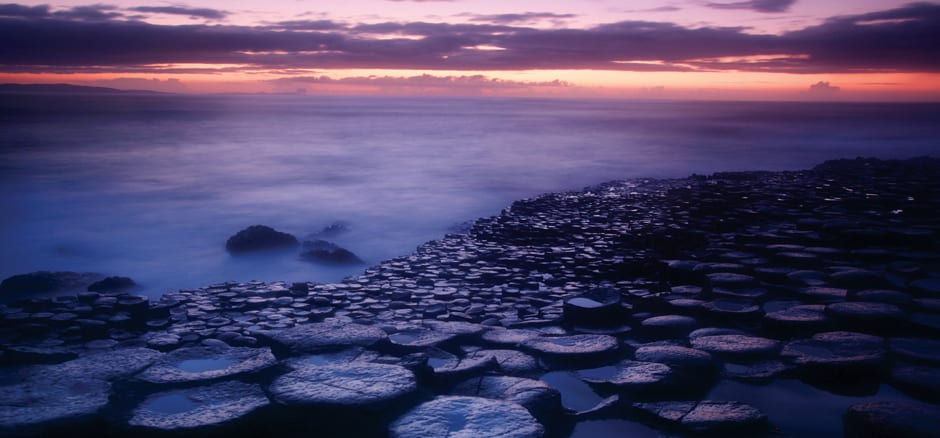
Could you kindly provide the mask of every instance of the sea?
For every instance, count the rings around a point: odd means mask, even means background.
[[[940,104],[585,100],[490,98],[321,97],[317,96],[21,93],[0,95],[0,278],[39,270],[91,272],[131,277],[141,286],[136,292],[153,297],[172,291],[228,281],[335,282],[386,259],[407,255],[422,243],[461,229],[476,218],[495,215],[516,200],[549,192],[574,190],[615,179],[682,177],[721,171],[806,169],[828,159],[864,157],[895,158],[940,155]],[[312,264],[291,252],[232,257],[224,248],[227,238],[249,225],[262,224],[304,238],[338,222],[346,231],[328,239],[360,256],[367,264],[341,267]]]

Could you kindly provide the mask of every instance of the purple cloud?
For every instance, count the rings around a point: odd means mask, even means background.
[[[820,81],[816,83],[809,86],[809,92],[815,94],[821,94],[830,95],[840,91],[841,89],[840,87],[831,85],[829,81]]]
[[[72,20],[95,21],[106,21],[124,16],[118,12],[113,12],[118,9],[116,6],[101,4],[93,4],[95,5],[78,6],[68,9],[54,12],[52,15],[58,18]]]
[[[10,17],[33,18],[38,18],[50,16],[49,5],[25,6],[17,4],[0,4],[0,17]]]
[[[749,0],[740,2],[726,3],[707,3],[706,6],[717,9],[747,9],[764,13],[775,13],[786,12],[797,0]]]
[[[527,12],[523,13],[497,14],[485,15],[487,14],[462,14],[460,15],[470,17],[470,21],[492,23],[505,25],[512,24],[525,24],[539,22],[544,20],[548,20],[557,22],[563,20],[577,17],[577,14],[561,14],[546,12]]]
[[[293,86],[308,84],[371,86],[406,88],[414,87],[423,88],[442,88],[446,89],[459,88],[482,89],[514,89],[538,87],[569,87],[569,83],[557,80],[551,81],[518,81],[490,78],[483,75],[448,76],[437,76],[425,74],[420,76],[401,77],[385,76],[351,77],[336,79],[326,76],[305,76],[281,78],[265,81],[273,84]]]
[[[328,69],[357,68],[446,70],[469,71],[545,69],[582,69],[648,71],[732,70],[804,73],[873,72],[940,72],[940,5],[922,3],[874,13],[832,18],[818,25],[778,35],[757,35],[737,27],[690,28],[671,23],[636,21],[612,23],[585,29],[542,29],[504,24],[480,23],[453,24],[416,22],[404,23],[346,24],[326,20],[288,21],[260,26],[160,25],[110,18],[112,10],[97,5],[81,14],[64,16],[34,7],[3,5],[0,10],[0,71],[161,71],[158,64],[236,64],[259,70]],[[90,22],[91,10],[106,15]]]
[[[228,14],[228,12],[220,10],[205,8],[192,8],[173,6],[142,6],[129,9],[133,11],[147,13],[153,13],[188,16],[195,18],[200,18],[217,20],[225,18]]]

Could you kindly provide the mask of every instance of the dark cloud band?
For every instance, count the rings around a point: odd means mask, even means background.
[[[689,28],[670,23],[629,21],[581,29],[544,29],[499,23],[456,24],[415,22],[353,25],[326,20],[281,22],[258,27],[206,25],[157,25],[109,17],[114,11],[98,8],[72,10],[74,16],[60,16],[46,8],[0,4],[0,71],[86,71],[90,69],[119,71],[159,69],[158,64],[238,64],[254,69],[329,69],[358,68],[469,71],[555,69],[579,69],[651,71],[738,70],[800,73],[873,72],[939,72],[940,64],[940,5],[922,3],[874,13],[833,18],[818,25],[778,35],[760,35],[729,27]],[[193,10],[176,12],[192,14]]]

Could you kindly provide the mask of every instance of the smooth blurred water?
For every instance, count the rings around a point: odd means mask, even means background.
[[[573,190],[608,180],[635,177],[675,177],[726,170],[777,170],[806,168],[829,158],[865,156],[888,158],[939,153],[940,106],[933,104],[872,104],[676,102],[269,96],[97,95],[0,95],[0,278],[37,270],[89,271],[135,278],[149,295],[230,280],[336,281],[365,267],[322,267],[297,259],[296,254],[232,257],[223,250],[226,238],[248,225],[264,224],[302,237],[336,221],[348,222],[351,231],[332,239],[372,263],[411,252],[417,245],[440,236],[456,223],[495,214],[514,200],[550,191]]]

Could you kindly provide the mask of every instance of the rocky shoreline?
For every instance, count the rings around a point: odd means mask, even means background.
[[[166,294],[157,301],[127,294],[85,293],[48,299],[23,299],[0,309],[0,435],[208,435],[443,436],[447,433],[486,436],[567,436],[587,421],[616,420],[670,436],[709,434],[796,436],[761,405],[705,398],[715,386],[732,380],[758,386],[797,379],[830,394],[860,398],[844,411],[844,436],[939,436],[940,425],[940,159],[920,158],[903,161],[865,159],[829,161],[807,171],[726,173],[669,180],[645,179],[607,183],[578,192],[550,194],[517,202],[497,216],[476,221],[468,231],[424,244],[413,254],[384,262],[338,284],[227,283]],[[865,400],[887,384],[911,400]]]

